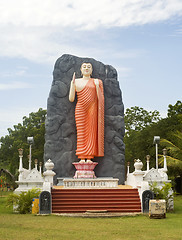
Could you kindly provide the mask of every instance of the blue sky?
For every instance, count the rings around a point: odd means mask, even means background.
[[[118,70],[118,78],[122,92],[125,109],[134,106],[139,106],[149,110],[158,110],[164,118],[167,113],[168,104],[175,104],[177,100],[181,100],[182,90],[182,66],[181,62],[182,56],[182,0],[104,0],[87,2],[83,0],[44,0],[43,4],[41,0],[0,0],[0,31],[1,35],[0,40],[0,137],[7,134],[7,128],[13,128],[14,125],[22,122],[22,118],[32,112],[37,111],[40,107],[45,109],[52,81],[52,73],[56,59],[66,53],[82,57],[90,57],[111,65]]]

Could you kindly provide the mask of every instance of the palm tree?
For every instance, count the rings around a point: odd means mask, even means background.
[[[176,132],[172,134],[172,140],[170,141],[166,139],[161,139],[161,145],[163,145],[168,151],[168,156],[166,157],[167,161],[167,164],[170,171],[174,177],[180,176],[181,180],[181,193],[182,191],[182,132],[178,131],[176,131]],[[163,162],[163,158],[162,157],[159,159],[159,163],[161,163]]]

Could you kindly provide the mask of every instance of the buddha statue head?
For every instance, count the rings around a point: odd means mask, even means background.
[[[83,63],[81,66],[81,72],[83,76],[89,77],[92,73],[93,67],[92,69],[92,64],[90,63]]]

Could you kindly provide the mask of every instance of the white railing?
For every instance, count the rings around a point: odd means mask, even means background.
[[[101,179],[97,178],[99,179],[63,179],[64,187],[65,188],[118,188],[118,183],[119,179],[109,179],[105,178]]]

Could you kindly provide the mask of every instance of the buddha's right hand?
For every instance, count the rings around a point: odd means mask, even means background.
[[[75,84],[75,71],[73,74],[72,80],[72,84]]]
[[[75,72],[74,72],[70,86],[69,99],[70,102],[73,102],[75,99],[76,83],[75,85]]]

